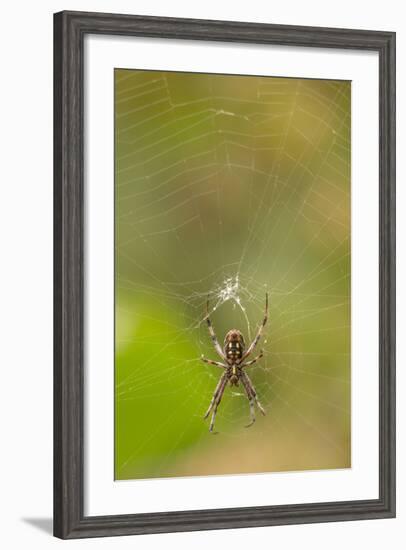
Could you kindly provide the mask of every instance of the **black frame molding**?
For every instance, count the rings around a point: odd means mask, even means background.
[[[390,32],[278,25],[79,12],[61,12],[54,15],[54,535],[63,539],[88,537],[262,526],[395,517],[395,511],[395,33]],[[155,513],[86,517],[83,510],[84,481],[83,462],[84,431],[83,424],[83,227],[83,43],[85,34],[99,34],[249,43],[255,43],[374,51],[379,53],[380,107],[380,182],[379,186],[380,216],[379,224],[380,272],[379,419],[379,499],[371,500]]]

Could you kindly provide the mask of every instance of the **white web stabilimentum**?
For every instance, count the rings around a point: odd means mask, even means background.
[[[268,416],[249,430],[239,431],[249,417],[249,407],[242,388],[228,388],[217,413],[217,425],[224,438],[249,437],[253,431],[264,436],[269,429],[282,431],[295,424],[338,455],[347,456],[347,445],[329,432],[327,423],[316,421],[316,413],[333,422],[341,414],[349,423],[349,292],[350,276],[349,199],[350,143],[349,83],[280,79],[259,77],[239,90],[212,75],[189,89],[177,82],[175,73],[122,70],[116,73],[116,241],[117,351],[140,344],[150,351],[148,355],[118,378],[115,398],[121,402],[138,400],[163,407],[162,420],[151,428],[147,439],[138,443],[119,465],[124,473],[144,447],[161,438],[164,433],[173,432],[170,444],[155,471],[170,472],[170,463],[196,430],[197,419],[203,425],[199,437],[204,443],[208,426],[201,420],[222,371],[200,361],[201,355],[218,361],[204,319],[208,299],[210,317],[221,345],[227,329],[240,328],[248,345],[264,317],[265,293],[269,293],[269,320],[256,351],[264,349],[264,357],[248,371]],[[164,403],[168,391],[176,398],[176,409]],[[162,385],[163,379],[177,381],[167,389]],[[153,327],[149,332],[136,329],[144,324]],[[179,413],[184,419],[179,428]]]
[[[249,319],[242,301],[244,294],[248,299],[249,293],[245,290],[240,288],[239,275],[226,278],[218,288],[214,289],[213,293],[215,302],[215,304],[212,308],[213,313],[220,306],[229,300],[240,309],[244,316],[246,322],[249,339],[251,336],[251,328]]]

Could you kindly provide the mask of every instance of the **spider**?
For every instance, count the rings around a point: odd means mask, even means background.
[[[212,410],[212,414],[209,431],[213,432],[214,425],[217,409],[221,401],[223,394],[228,383],[232,386],[238,386],[240,381],[242,382],[250,405],[250,423],[245,427],[250,427],[256,420],[255,416],[254,401],[263,415],[266,415],[265,411],[259,401],[254,387],[250,379],[246,373],[245,368],[252,365],[262,358],[263,354],[263,350],[261,350],[258,356],[251,360],[247,361],[246,360],[256,346],[261,337],[263,330],[268,318],[268,295],[266,292],[265,308],[265,312],[263,320],[254,339],[245,351],[245,345],[242,333],[238,329],[233,329],[228,332],[225,337],[223,350],[218,341],[209,317],[209,300],[207,300],[206,307],[206,314],[205,319],[207,323],[209,332],[215,349],[224,362],[215,361],[201,357],[202,361],[211,365],[218,366],[224,370],[216,387],[208,409],[204,417],[205,420]]]

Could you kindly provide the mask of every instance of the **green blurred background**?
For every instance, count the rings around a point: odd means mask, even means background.
[[[350,82],[283,78],[144,71],[117,69],[115,73],[115,246],[116,331],[115,374],[115,479],[125,479],[350,467],[350,155],[351,87]],[[267,414],[246,430],[250,408],[241,388],[227,388],[216,418],[217,435],[211,435],[203,418],[221,371],[200,361],[201,355],[217,360],[203,318],[208,294],[215,310],[211,318],[221,343],[228,329],[240,328],[248,341],[262,319],[266,289],[270,296],[270,318],[262,344],[265,354],[260,363],[249,368],[249,374]]]

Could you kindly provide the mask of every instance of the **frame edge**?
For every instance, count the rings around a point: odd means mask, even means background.
[[[83,133],[81,95],[82,69],[82,53],[80,37],[80,29],[72,18],[63,13],[54,14],[54,505],[54,536],[67,539],[80,522],[83,510],[83,363],[82,357],[83,337],[83,240],[82,236],[83,220],[83,157],[82,139]]]

